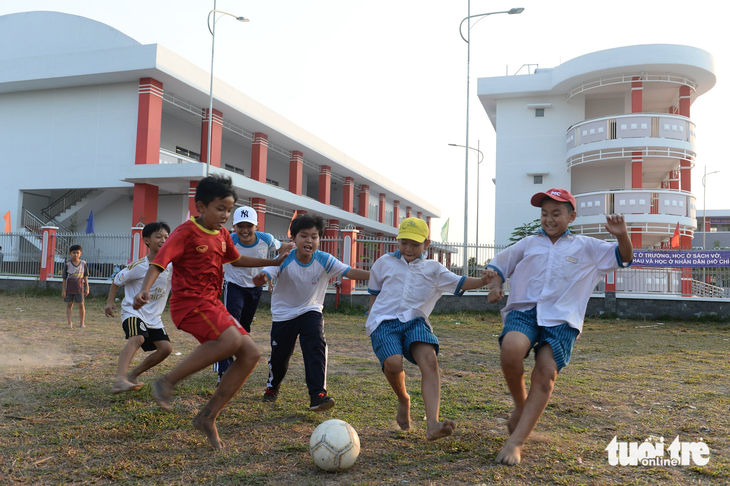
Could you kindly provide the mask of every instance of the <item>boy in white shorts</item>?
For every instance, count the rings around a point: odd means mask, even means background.
[[[317,251],[326,226],[322,217],[305,214],[294,219],[290,226],[290,232],[296,247],[278,267],[267,267],[254,280],[254,284],[262,286],[267,280],[279,277],[273,292],[271,308],[273,319],[271,331],[271,355],[268,361],[270,373],[263,401],[272,402],[277,399],[280,385],[285,376],[298,336],[304,360],[306,381],[310,397],[310,411],[320,412],[332,408],[336,401],[326,393],[327,348],[322,312],[324,299],[329,280],[341,275],[354,280],[368,280],[369,271],[351,268],[326,252]]]
[[[132,263],[126,268],[116,274],[110,289],[105,314],[109,317],[113,317],[116,310],[114,298],[119,287],[125,286],[125,296],[122,305],[122,326],[126,335],[127,343],[119,355],[117,371],[112,388],[113,394],[137,390],[144,385],[136,379],[143,372],[159,364],[171,354],[172,348],[161,318],[171,287],[172,263],[162,272],[152,286],[150,293],[150,302],[136,311],[133,307],[134,296],[140,291],[150,263],[155,257],[170,233],[170,227],[162,221],[147,224],[142,231],[143,240],[149,249],[149,255]],[[132,359],[140,347],[145,351],[154,351],[129,373],[127,371]]]
[[[368,290],[370,294],[370,309],[366,325],[366,333],[370,336],[374,352],[380,361],[381,367],[399,402],[396,419],[402,431],[410,429],[410,397],[406,390],[403,357],[420,367],[422,375],[422,394],[426,411],[428,440],[435,440],[451,435],[456,425],[450,420],[439,421],[440,395],[440,379],[437,358],[439,342],[432,330],[428,317],[442,294],[446,292],[461,296],[465,290],[478,288],[489,282],[484,279],[458,276],[447,269],[438,261],[426,259],[426,251],[429,244],[429,229],[425,221],[418,218],[406,218],[401,222],[398,235],[399,249],[380,257],[371,268]]]
[[[224,263],[223,301],[229,313],[238,320],[242,327],[250,334],[251,325],[262,294],[262,287],[254,284],[253,279],[264,267],[239,267]],[[240,255],[266,259],[271,251],[281,249],[281,242],[268,233],[259,232],[257,214],[253,208],[244,206],[235,210],[233,216],[233,229],[232,240]],[[233,356],[217,362],[213,366],[213,370],[218,373],[218,383],[233,361]]]

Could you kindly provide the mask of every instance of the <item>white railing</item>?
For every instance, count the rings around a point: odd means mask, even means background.
[[[160,148],[159,164],[168,164],[191,163],[200,163],[200,162],[189,157],[184,156],[178,153]]]
[[[661,82],[688,86],[694,91],[696,88],[696,83],[691,79],[683,75],[668,73],[635,73],[631,74],[625,73],[620,75],[606,76],[584,82],[574,88],[568,93],[567,98],[569,100],[574,96],[586,91],[607,86],[630,83],[638,81]]]
[[[677,160],[686,160],[690,162],[689,168],[693,168],[696,155],[694,151],[667,147],[659,148],[645,145],[632,147],[611,149],[602,149],[593,151],[586,153],[581,153],[568,158],[566,162],[569,169],[575,166],[583,164],[609,160],[628,159],[638,155],[644,158],[650,157],[669,158]]]

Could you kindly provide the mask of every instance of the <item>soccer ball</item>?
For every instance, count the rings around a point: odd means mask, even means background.
[[[342,471],[350,467],[355,463],[360,451],[360,443],[358,435],[354,428],[345,421],[334,419],[323,422],[315,428],[310,440],[310,451],[312,458],[317,466],[326,471]]]

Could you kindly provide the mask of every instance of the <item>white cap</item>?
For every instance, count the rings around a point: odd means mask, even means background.
[[[235,225],[239,223],[246,222],[256,225],[258,224],[258,220],[256,211],[250,207],[245,206],[239,208],[234,211],[233,222],[232,224]]]

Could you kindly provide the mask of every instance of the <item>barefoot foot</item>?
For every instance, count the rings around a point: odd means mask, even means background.
[[[115,381],[112,387],[112,393],[116,395],[125,392],[133,391],[138,390],[143,385],[139,383],[132,383],[128,381],[124,380],[115,380]]]
[[[218,434],[215,419],[216,418],[210,419],[210,411],[206,408],[202,409],[192,421],[193,426],[204,433],[208,439],[211,446],[215,449],[223,449],[224,445]]]
[[[521,417],[522,410],[515,408],[512,413],[507,423],[507,425],[509,436],[513,433],[517,426]]]
[[[450,420],[445,420],[442,422],[436,422],[433,424],[429,424],[427,430],[427,439],[430,441],[438,440],[438,439],[449,436],[454,432],[455,426],[454,422]]]
[[[516,465],[520,463],[522,446],[514,445],[508,441],[498,455],[495,462],[507,465]]]
[[[408,396],[405,402],[399,402],[396,418],[398,425],[401,429],[405,431],[409,430],[411,425],[410,410],[410,396]]]
[[[159,378],[153,383],[152,392],[153,397],[158,404],[163,410],[170,411],[171,407],[169,403],[169,400],[172,394],[173,387],[167,380],[164,376]]]

